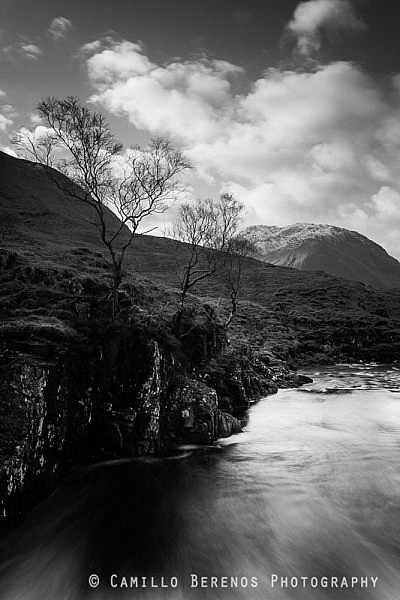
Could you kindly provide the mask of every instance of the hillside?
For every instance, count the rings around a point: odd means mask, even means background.
[[[376,290],[364,284],[335,277],[322,272],[309,272],[271,265],[255,259],[243,260],[239,309],[227,332],[222,324],[229,311],[229,293],[223,271],[202,282],[188,298],[179,336],[173,323],[180,302],[175,269],[185,261],[187,246],[170,239],[138,235],[127,255],[123,282],[119,290],[118,315],[111,312],[110,267],[89,209],[66,192],[72,184],[57,171],[0,154],[0,528],[8,529],[36,502],[50,493],[58,480],[75,465],[126,457],[174,453],[187,444],[208,444],[241,430],[250,403],[277,391],[278,387],[297,386],[309,380],[291,370],[306,364],[339,361],[398,361],[400,356],[400,294]],[[107,216],[110,227],[118,223],[111,211]]]
[[[276,265],[285,266],[307,271],[321,271],[350,280],[362,282],[380,289],[384,288],[388,289],[400,287],[400,263],[392,257],[379,245],[359,233],[335,226],[319,224],[299,223],[285,227],[269,226],[260,225],[247,228],[248,235],[255,240],[259,249],[258,259]]]
[[[264,263],[259,260],[247,259],[244,264],[241,292],[241,307],[230,331],[231,343],[238,347],[249,346],[260,352],[276,353],[282,358],[300,362],[321,359],[371,358],[382,360],[392,360],[399,356],[400,340],[400,299],[398,294],[374,290],[359,283],[336,278],[322,272],[314,273]],[[62,175],[45,167],[0,153],[0,204],[3,252],[15,252],[16,270],[26,274],[29,265],[43,271],[51,270],[56,280],[63,272],[70,282],[74,277],[80,286],[83,279],[94,288],[108,277],[107,256],[98,238],[90,208],[74,200],[55,185],[54,177],[64,186],[67,182]],[[135,293],[152,314],[159,311],[167,327],[177,305],[176,263],[185,259],[185,245],[169,239],[149,235],[137,237],[127,256],[125,271],[134,277]],[[13,324],[48,321],[45,307],[40,304],[47,297],[43,290],[32,299],[29,277],[25,283],[26,297],[21,290],[18,303],[14,306],[4,287],[0,304],[0,313],[3,317],[3,330],[12,330]],[[199,299],[212,305],[222,314],[229,293],[220,275],[206,281],[194,291]],[[63,293],[58,290],[56,296],[49,292],[46,302],[51,302],[50,313],[64,325],[70,326],[72,317],[65,308]],[[117,219],[110,211],[110,224]],[[198,302],[192,295],[191,302]]]

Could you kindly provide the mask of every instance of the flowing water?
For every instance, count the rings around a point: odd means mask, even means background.
[[[184,449],[180,455],[166,459],[141,459],[110,462],[75,471],[46,502],[33,512],[27,522],[3,543],[0,597],[9,600],[106,600],[115,598],[184,600],[193,598],[206,599],[280,600],[329,599],[398,600],[400,593],[400,368],[395,366],[338,366],[311,373],[314,383],[297,390],[283,390],[251,407],[245,432],[221,442],[217,448]],[[99,586],[92,589],[87,581],[91,574],[99,577]]]

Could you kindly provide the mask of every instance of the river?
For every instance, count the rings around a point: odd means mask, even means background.
[[[17,531],[3,542],[0,597],[9,600],[104,600],[121,598],[184,600],[253,600],[330,599],[397,600],[400,596],[400,366],[340,365],[309,373],[315,382],[299,389],[283,390],[251,407],[245,431],[211,448],[185,448],[174,458],[114,461],[74,471],[47,501],[43,502]]]

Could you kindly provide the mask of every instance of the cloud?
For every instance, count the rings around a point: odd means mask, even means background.
[[[2,132],[6,132],[7,128],[11,126],[13,123],[13,121],[4,115],[0,113],[0,131]]]
[[[6,146],[0,145],[0,150],[5,153],[10,155],[11,156],[18,157],[15,151],[10,146]]]
[[[385,190],[390,188],[395,195],[400,193],[400,93],[398,75],[382,85],[355,65],[345,62],[336,62],[315,68],[312,72],[283,71],[271,68],[255,81],[242,85],[243,71],[235,65],[218,60],[178,61],[157,65],[149,59],[139,44],[124,41],[113,43],[91,45],[85,56],[89,76],[95,90],[92,100],[116,115],[126,116],[135,127],[156,135],[165,135],[181,146],[194,165],[198,177],[218,191],[231,191],[248,206],[248,223],[290,224],[297,221],[324,222],[359,230],[375,239],[400,256],[400,222],[384,218],[384,208],[398,201]]]
[[[216,130],[222,128],[220,117],[230,102],[232,94],[231,79],[242,73],[242,69],[225,61],[202,59],[195,61],[172,62],[162,66],[155,65],[144,55],[140,44],[123,41],[99,49],[98,43],[84,46],[83,51],[95,48],[96,52],[87,58],[87,66],[90,79],[99,92],[92,97],[92,101],[103,103],[111,112],[125,114],[136,127],[159,133],[174,134],[187,141],[194,139],[204,141],[215,138]]]
[[[10,104],[4,104],[0,106],[0,132],[7,133],[8,128],[12,126],[14,122],[13,119],[17,116],[16,112]],[[6,96],[6,93],[0,89],[0,97]]]
[[[72,28],[72,21],[64,17],[60,16],[53,19],[48,27],[48,31],[54,40],[58,41],[65,37]]]
[[[366,25],[354,12],[351,2],[348,0],[309,0],[306,2],[301,2],[296,8],[292,19],[287,26],[287,30],[296,37],[297,43],[297,49],[300,54],[307,57],[320,50],[321,44],[321,36],[322,32],[329,33],[346,33],[359,32],[366,29]]]
[[[390,223],[394,219],[400,224],[400,192],[388,186],[382,186],[376,194],[372,196],[372,204],[375,208],[376,216],[383,221]]]
[[[42,56],[42,51],[40,47],[34,44],[27,40],[27,41],[16,42],[16,43],[3,47],[2,51],[8,59],[14,62],[15,61],[23,60],[34,61],[38,60]]]
[[[42,119],[37,113],[33,112],[32,112],[28,114],[31,125],[36,127],[42,123]]]

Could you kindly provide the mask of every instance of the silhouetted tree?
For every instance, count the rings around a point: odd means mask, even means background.
[[[181,328],[183,312],[187,294],[195,285],[216,273],[224,264],[233,239],[237,234],[244,208],[243,204],[236,200],[229,194],[222,194],[218,200],[208,199],[204,200],[198,199],[192,203],[184,203],[179,207],[177,217],[172,229],[172,235],[175,239],[187,244],[182,248],[183,262],[180,254],[176,262],[176,271],[181,292],[179,306],[175,322],[178,335],[182,334]]]
[[[223,266],[226,281],[230,296],[230,310],[224,324],[226,329],[228,328],[237,311],[238,303],[238,297],[241,289],[243,270],[243,263],[246,258],[254,257],[257,253],[257,248],[256,243],[246,236],[242,234],[238,234],[230,240],[229,246],[227,250]]]
[[[178,192],[177,176],[190,166],[179,150],[173,149],[167,140],[159,138],[151,140],[149,147],[145,149],[136,146],[123,152],[123,146],[116,141],[104,116],[85,107],[74,97],[62,99],[48,97],[40,102],[37,109],[46,126],[52,133],[65,154],[61,170],[78,185],[67,187],[56,178],[52,178],[58,187],[76,199],[90,206],[97,216],[96,225],[102,242],[107,249],[111,262],[113,276],[112,293],[114,313],[118,302],[118,290],[122,279],[124,257],[142,221],[151,214],[164,212]],[[109,207],[120,217],[117,225],[107,216]]]

